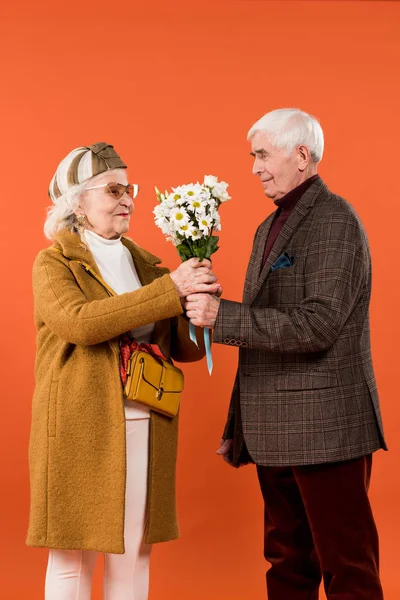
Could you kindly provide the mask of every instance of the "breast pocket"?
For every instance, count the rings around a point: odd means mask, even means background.
[[[299,304],[304,299],[304,279],[299,265],[295,264],[291,266],[276,269],[270,273],[265,283],[265,291],[268,297],[269,305],[276,306],[291,306]]]

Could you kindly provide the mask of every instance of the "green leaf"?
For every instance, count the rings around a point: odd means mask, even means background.
[[[205,256],[208,259],[219,249],[218,244],[219,240],[219,236],[212,236],[207,239],[206,251]]]
[[[182,261],[185,261],[193,257],[193,255],[190,249],[191,248],[188,248],[186,244],[179,244],[176,248]]]
[[[204,259],[206,255],[206,247],[203,247],[199,249],[199,253],[198,256],[200,261],[204,260]]]
[[[189,248],[184,244],[180,244],[177,246],[177,250],[181,252],[189,257],[191,256],[191,253]]]

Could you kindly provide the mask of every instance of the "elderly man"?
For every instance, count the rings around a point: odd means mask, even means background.
[[[274,201],[276,209],[259,227],[255,236],[241,303],[222,299],[206,294],[190,295],[186,302],[187,315],[195,325],[214,328],[214,342],[239,347],[239,364],[224,434],[218,454],[234,466],[255,462],[265,505],[265,558],[272,565],[267,574],[268,600],[316,600],[322,576],[328,600],[383,600],[378,569],[378,537],[368,497],[373,451],[386,448],[370,351],[369,308],[371,289],[371,263],[367,238],[359,217],[348,202],[331,192],[316,172],[324,147],[323,133],[317,120],[309,114],[293,109],[281,109],[266,114],[251,128],[248,136],[254,159],[253,173],[260,178],[266,196]]]

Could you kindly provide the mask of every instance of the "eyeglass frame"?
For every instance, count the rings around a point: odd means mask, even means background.
[[[139,184],[128,183],[127,185],[117,182],[108,182],[108,183],[97,186],[89,187],[90,188],[85,188],[85,192],[87,190],[91,190],[95,189],[104,188],[110,185],[122,186],[126,189],[125,190],[119,199],[123,197],[124,193],[126,193],[131,199],[135,199],[137,196],[139,192],[140,188]],[[133,191],[133,196],[130,196],[127,190],[128,187],[132,187]]]

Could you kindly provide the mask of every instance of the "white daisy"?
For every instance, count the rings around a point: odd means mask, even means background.
[[[188,209],[193,211],[193,212],[197,211],[201,211],[205,209],[207,205],[205,201],[200,197],[199,196],[195,196],[191,198],[190,198],[187,203],[187,207]]]
[[[186,237],[190,237],[192,240],[196,240],[201,238],[202,237],[203,237],[202,231],[198,228],[194,227],[190,227],[188,232],[188,236]]]
[[[199,228],[203,233],[205,236],[209,236],[209,232],[212,226],[212,220],[210,216],[208,215],[201,215],[199,218]]]
[[[170,235],[173,230],[170,221],[165,218],[155,219],[156,224],[161,230],[165,235]]]
[[[180,234],[186,236],[184,237],[189,237],[190,227],[190,225],[188,224],[184,224],[179,227],[179,232]]]
[[[178,208],[173,208],[171,211],[171,222],[176,224],[180,227],[189,223],[189,216],[185,209],[180,207],[176,207]]]

